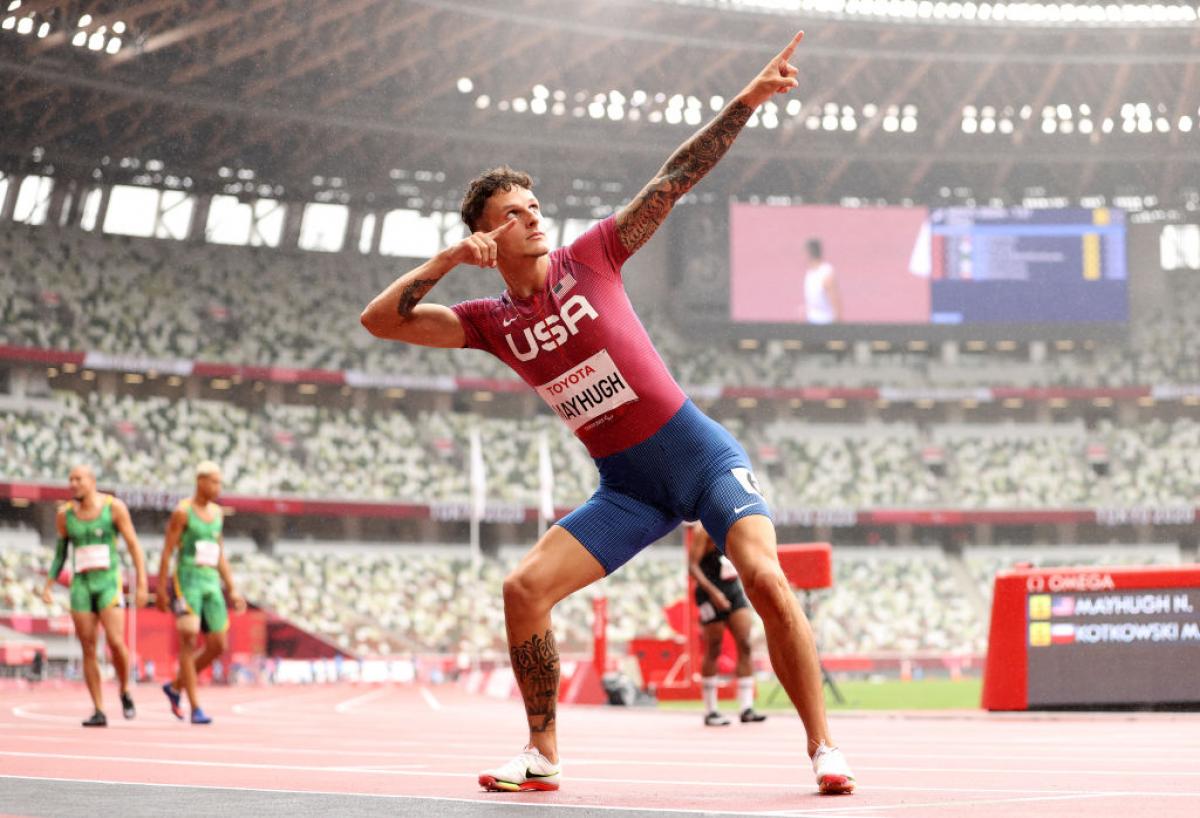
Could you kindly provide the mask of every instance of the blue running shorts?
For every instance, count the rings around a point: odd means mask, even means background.
[[[740,518],[756,514],[770,517],[770,509],[759,489],[745,450],[722,425],[709,418],[688,399],[673,417],[646,440],[620,452],[595,460],[600,474],[600,487],[584,504],[558,522],[592,553],[610,574],[650,544],[666,535],[683,521],[699,520],[723,553],[728,530]]]

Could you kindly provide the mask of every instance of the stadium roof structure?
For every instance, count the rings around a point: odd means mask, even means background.
[[[808,201],[1019,201],[1040,190],[1049,198],[1138,196],[1172,205],[1200,199],[1200,25],[1188,4],[1154,22],[1079,23],[949,19],[949,11],[901,20],[888,18],[889,3],[797,2],[794,15],[783,2],[552,0],[346,0],[332,4],[296,0],[0,0],[0,170],[286,198],[453,209],[463,182],[484,166],[506,163],[532,170],[545,196],[597,211],[632,194],[680,141],[735,93],[799,26],[805,28],[799,93],[763,110],[704,189],[713,195],[781,196]],[[1002,4],[912,3],[934,9]]]

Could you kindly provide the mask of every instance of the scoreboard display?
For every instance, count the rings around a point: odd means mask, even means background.
[[[982,706],[991,710],[1075,708],[1200,708],[1200,566],[1171,567],[1029,570],[1002,572],[996,579]]]
[[[1112,209],[945,208],[931,211],[932,255],[930,321],[936,324],[1118,322],[1128,320],[1126,229],[1124,211]]]

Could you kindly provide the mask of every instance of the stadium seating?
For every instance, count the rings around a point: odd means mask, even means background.
[[[414,375],[512,377],[506,368],[491,356],[473,351],[455,354],[379,342],[358,327],[358,313],[374,294],[415,262],[410,259],[331,255],[261,248],[245,248],[93,235],[79,230],[0,224],[0,343],[150,357]],[[1055,355],[1038,364],[999,355],[968,355],[956,364],[905,352],[876,355],[869,361],[848,363],[843,354],[809,349],[795,354],[776,340],[751,351],[686,339],[653,304],[639,304],[639,311],[677,380],[687,385],[838,386],[1090,385],[1200,383],[1200,316],[1186,307],[1200,299],[1200,281],[1183,280],[1167,309],[1150,321],[1134,321],[1130,345]],[[494,275],[450,275],[437,285],[436,300],[447,303],[496,293],[501,288]]]

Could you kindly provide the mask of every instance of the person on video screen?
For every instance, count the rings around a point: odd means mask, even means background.
[[[831,324],[841,320],[841,305],[833,266],[824,260],[821,239],[811,237],[806,244],[808,259],[804,281],[804,312],[807,323],[816,324]]]

